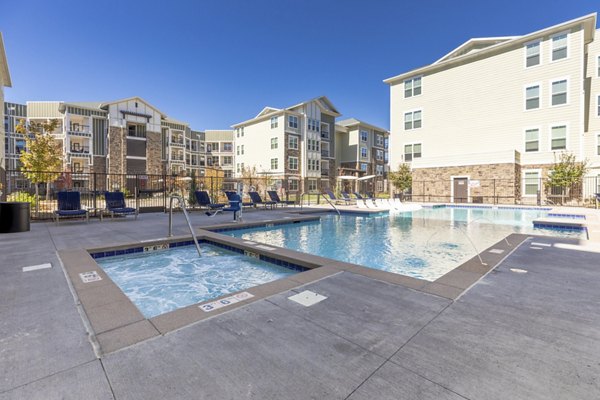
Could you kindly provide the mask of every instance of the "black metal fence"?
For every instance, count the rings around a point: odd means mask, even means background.
[[[551,186],[542,178],[525,178],[521,180],[495,179],[468,180],[464,183],[466,187],[459,190],[454,186],[454,182],[447,180],[413,181],[411,190],[404,195],[407,199],[418,202],[440,202],[500,204],[595,207],[596,207],[596,193],[600,193],[600,177],[595,176],[583,177],[581,182],[566,186]]]
[[[278,179],[269,177],[225,178],[222,170],[208,170],[205,176],[196,177],[188,176],[137,174],[121,174],[50,172],[36,173],[38,183],[33,183],[26,172],[13,170],[4,171],[0,170],[0,200],[31,202],[31,215],[33,219],[50,219],[57,207],[57,193],[61,191],[80,191],[82,206],[97,211],[105,207],[104,196],[105,191],[120,191],[124,193],[128,206],[138,208],[140,212],[161,212],[167,209],[170,193],[180,193],[192,208],[196,205],[195,190],[207,190],[213,202],[226,202],[225,191],[241,189],[244,193],[244,201],[250,201],[248,191],[257,191],[264,200],[269,200],[267,190],[275,190],[282,200],[299,202],[301,193],[306,192],[310,195],[303,197],[307,204],[323,201],[316,195],[329,186],[329,182],[312,181],[297,179]]]

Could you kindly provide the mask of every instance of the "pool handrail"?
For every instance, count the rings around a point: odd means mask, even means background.
[[[169,227],[168,238],[173,236],[172,228],[173,210],[173,202],[175,199],[178,201],[180,208],[181,208],[186,220],[191,234],[196,248],[199,256],[201,256],[201,251],[196,235],[194,231],[185,205],[185,201],[183,197],[173,193],[170,197],[169,218]]]

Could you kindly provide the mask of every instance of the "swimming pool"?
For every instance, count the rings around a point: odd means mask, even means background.
[[[167,250],[101,258],[96,261],[138,308],[147,319],[176,309],[293,275],[297,271],[254,258],[203,243],[201,246],[203,255],[199,258],[194,246],[177,247]]]
[[[321,221],[229,231],[223,233],[242,239],[265,243],[364,266],[432,281],[436,279],[512,233],[527,233],[539,235],[552,235],[566,237],[584,237],[585,232],[563,231],[533,228],[532,220],[547,215],[548,210],[538,210],[475,208],[448,208],[423,209],[416,212],[376,216],[330,215],[322,217]]]

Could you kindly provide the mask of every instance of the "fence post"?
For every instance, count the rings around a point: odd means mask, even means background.
[[[163,173],[162,178],[163,188],[162,186],[163,198],[163,209],[165,213],[167,211],[167,207],[166,204],[167,200],[166,179],[166,175],[167,174]]]
[[[495,205],[497,204],[496,191],[496,180],[494,177],[493,182],[493,204]]]
[[[135,183],[134,192],[135,207],[138,211],[140,209],[139,206],[139,174],[136,173]]]
[[[93,193],[93,208],[96,209],[97,209],[97,180],[95,171],[92,175],[93,183],[92,187]]]

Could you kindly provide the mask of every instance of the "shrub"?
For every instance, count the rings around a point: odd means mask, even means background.
[[[14,192],[8,195],[7,197],[7,201],[10,202],[27,202],[31,204],[31,205],[32,210],[35,206],[37,201],[36,200],[36,196],[33,194],[27,193],[29,192],[17,191],[19,192]]]

